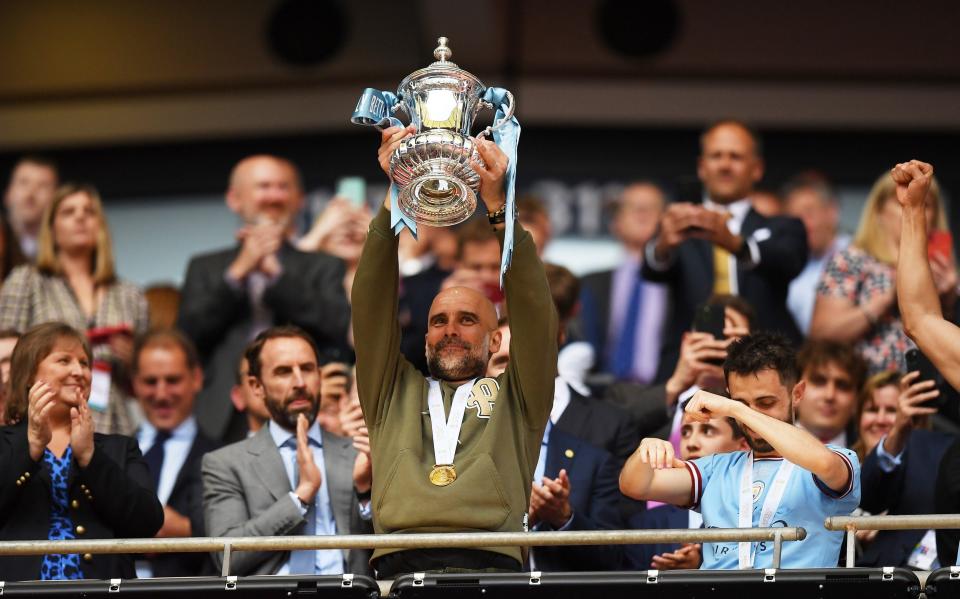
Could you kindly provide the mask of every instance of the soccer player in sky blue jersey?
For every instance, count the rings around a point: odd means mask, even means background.
[[[724,528],[798,526],[806,528],[808,535],[804,541],[784,543],[781,568],[836,567],[843,533],[824,530],[823,521],[828,516],[849,514],[860,502],[860,465],[854,452],[834,446],[826,446],[809,433],[793,425],[794,407],[804,394],[804,382],[799,380],[794,352],[788,341],[779,335],[762,333],[742,338],[730,345],[723,370],[731,399],[699,390],[685,406],[686,413],[697,419],[732,417],[739,423],[752,450],[714,455],[687,462],[676,459],[671,443],[658,439],[644,439],[621,473],[620,488],[626,495],[639,499],[655,500],[700,510],[706,527]],[[773,543],[755,543],[704,543],[702,569],[772,568]]]

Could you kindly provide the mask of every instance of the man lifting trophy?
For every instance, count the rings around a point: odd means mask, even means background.
[[[376,533],[477,532],[513,532],[526,530],[529,497],[543,432],[551,409],[557,353],[557,319],[546,278],[530,235],[517,225],[515,251],[510,266],[517,125],[509,92],[485,87],[477,78],[453,64],[445,38],[440,38],[434,63],[404,79],[396,94],[366,89],[352,120],[382,128],[379,164],[392,183],[381,210],[373,220],[354,281],[352,298],[359,398],[369,432],[374,475],[371,499]],[[398,286],[397,235],[406,226],[415,234],[417,224],[451,225],[469,218],[475,210],[477,193],[484,202],[490,224],[497,232],[504,257],[501,276],[512,330],[510,367],[497,378],[484,377],[487,360],[500,346],[496,309],[483,294],[465,287],[446,288],[436,296],[429,311],[425,349],[431,377],[426,378],[400,354],[400,330],[397,318]],[[372,561],[381,579],[411,572],[488,571],[520,571],[523,557],[519,547],[489,547],[481,549],[447,549],[375,550]],[[492,142],[483,134],[469,138],[471,122],[486,101],[497,108]],[[406,127],[393,114],[401,109],[411,117]]]

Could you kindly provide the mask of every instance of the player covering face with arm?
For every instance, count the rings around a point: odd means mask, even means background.
[[[823,531],[822,522],[826,515],[849,513],[859,500],[859,465],[853,452],[821,443],[809,433],[793,425],[793,406],[803,396],[804,382],[798,382],[794,352],[782,337],[759,333],[732,344],[724,368],[730,398],[699,390],[686,406],[685,413],[701,423],[712,418],[733,418],[738,422],[752,451],[719,455],[687,462],[677,459],[670,443],[657,439],[645,439],[621,472],[621,490],[630,497],[660,501],[700,509],[707,527],[802,526],[808,529],[808,542],[798,543],[793,552],[799,559],[789,567],[807,566],[822,567],[835,562],[841,535]],[[763,567],[749,543],[733,548],[718,543],[705,546],[704,567]],[[756,553],[772,548],[761,543]],[[791,548],[784,550],[785,566]],[[801,544],[807,557],[799,558]]]

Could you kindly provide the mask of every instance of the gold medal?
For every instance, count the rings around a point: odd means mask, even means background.
[[[456,480],[457,476],[454,466],[452,464],[448,465],[435,465],[429,475],[429,479],[432,484],[436,486],[447,486]]]

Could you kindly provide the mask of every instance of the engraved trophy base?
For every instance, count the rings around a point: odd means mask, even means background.
[[[479,163],[483,163],[470,138],[455,132],[444,130],[433,130],[414,135],[403,140],[391,159],[391,175],[399,187],[399,205],[401,210],[420,224],[431,226],[452,226],[467,220],[476,210],[480,179],[470,163],[471,157]]]

